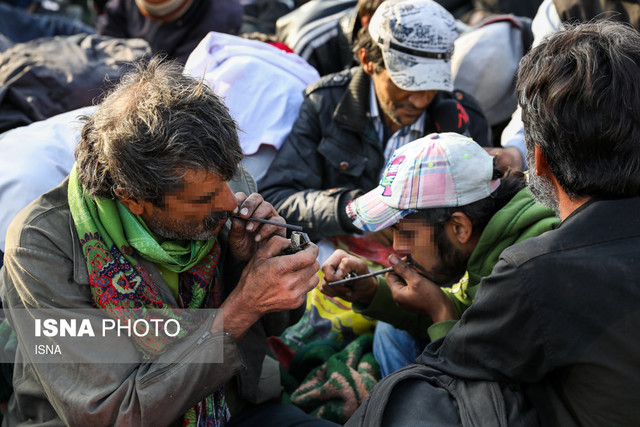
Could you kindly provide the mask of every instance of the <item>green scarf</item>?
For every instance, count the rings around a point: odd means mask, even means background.
[[[69,177],[68,192],[69,206],[87,263],[93,300],[95,305],[117,320],[148,319],[152,317],[147,310],[153,309],[156,318],[158,313],[167,319],[176,319],[182,328],[178,336],[139,337],[133,333],[134,343],[145,359],[150,359],[163,353],[172,344],[200,325],[190,321],[188,312],[179,308],[215,308],[220,306],[223,298],[219,274],[218,261],[221,249],[218,240],[200,241],[165,241],[159,244],[140,217],[133,214],[121,202],[105,198],[91,198],[85,195],[74,165]],[[185,415],[186,425],[223,425],[228,417],[224,388],[222,388],[206,398]],[[178,307],[170,306],[162,300],[156,285],[143,265],[139,262],[138,257],[142,257],[168,270],[178,274]]]

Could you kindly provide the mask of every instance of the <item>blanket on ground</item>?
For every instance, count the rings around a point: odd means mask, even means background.
[[[368,397],[371,390],[380,378],[380,369],[372,354],[373,334],[367,334],[358,337],[342,350],[333,341],[317,341],[309,344],[295,354],[290,362],[288,371],[281,372],[286,393],[284,398],[310,414],[342,424],[348,420],[362,402]],[[296,377],[305,372],[309,373],[300,382]],[[309,371],[310,366],[315,364],[317,366]]]

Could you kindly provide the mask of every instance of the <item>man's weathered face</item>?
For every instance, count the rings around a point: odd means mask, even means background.
[[[424,219],[409,216],[401,220],[393,226],[394,232],[393,248],[401,256],[410,255],[411,265],[414,270],[441,286],[445,286],[453,283],[460,279],[466,270],[468,258],[455,244],[447,234],[446,228],[427,223]]]
[[[228,213],[237,207],[237,201],[227,182],[215,175],[204,171],[198,171],[188,170],[183,179],[183,185],[178,189],[165,194],[163,207],[152,206],[148,209],[149,213],[142,216],[151,231],[160,236],[167,239],[198,240],[206,240],[214,238],[222,229],[228,218]]]
[[[390,131],[394,132],[403,127],[413,124],[427,107],[436,95],[437,91],[433,90],[429,91],[408,91],[398,88],[392,81],[387,70],[383,69],[378,73],[370,74],[373,81],[376,94],[383,119]]]

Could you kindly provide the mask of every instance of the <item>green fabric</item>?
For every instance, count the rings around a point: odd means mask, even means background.
[[[314,369],[329,359],[333,355],[341,350],[342,346],[337,342],[330,339],[316,340],[305,345],[296,352],[291,361],[288,374],[292,375],[297,383],[304,381],[304,378]]]
[[[155,264],[162,277],[168,286],[171,291],[174,298],[178,299],[179,295],[179,277],[178,273],[168,270],[164,266],[159,264]]]
[[[120,201],[103,198],[91,198],[86,196],[77,174],[77,165],[73,166],[69,177],[68,188],[68,200],[71,213],[87,264],[92,295],[94,304],[116,319],[147,319],[151,317],[149,310],[155,309],[154,318],[160,313],[167,318],[179,320],[180,332],[174,337],[163,335],[140,337],[133,333],[132,340],[144,359],[150,359],[165,352],[169,345],[179,340],[192,330],[199,327],[199,322],[193,322],[188,312],[177,308],[218,308],[222,302],[222,294],[219,269],[217,265],[221,249],[217,240],[201,241],[160,241],[148,228],[140,217],[132,214]],[[185,412],[183,425],[200,425],[205,422],[220,426],[228,419],[229,413],[223,386]],[[155,283],[137,257],[151,261],[165,271],[170,282],[176,282],[178,307],[174,307],[164,302]]]
[[[552,210],[536,202],[531,195],[527,187],[520,191],[501,209],[494,215],[485,228],[467,264],[467,272],[463,278],[452,287],[442,289],[454,304],[460,316],[471,305],[482,277],[490,275],[503,250],[530,237],[534,237],[559,226],[560,221]],[[391,324],[397,328],[405,330],[415,337],[421,339],[435,340],[444,336],[458,322],[450,321],[433,323],[428,316],[400,309],[394,302],[389,288],[384,278],[379,278],[376,293],[371,303],[367,306],[354,304],[354,310]]]
[[[447,320],[445,321],[437,322],[428,327],[428,332],[429,338],[427,339],[432,341],[445,336],[458,321],[456,320]]]
[[[521,190],[500,210],[494,215],[485,228],[467,264],[467,275],[459,282],[451,288],[444,290],[455,304],[460,316],[470,306],[477,291],[481,279],[490,275],[503,250],[515,244],[553,229],[559,226],[560,220],[552,210],[536,202],[527,187]],[[448,321],[442,325],[434,324],[429,329],[430,340],[435,340],[444,336],[457,322]]]
[[[495,214],[484,230],[479,241],[468,262],[467,266],[469,275],[468,292],[471,298],[474,298],[480,279],[490,274],[504,249],[532,237],[538,236],[547,231],[557,228],[560,224],[560,220],[552,210],[536,202],[533,198],[528,188],[524,188],[513,197],[511,201]]]
[[[358,337],[342,350],[336,352],[333,343],[324,342],[306,349],[304,354],[294,356],[291,362],[290,370],[304,371],[309,366],[310,360],[318,365],[314,368],[290,395],[290,401],[305,411],[318,417],[342,424],[346,422],[364,400],[368,397],[370,392],[380,378],[379,367],[372,354],[373,334],[366,334]],[[298,363],[305,367],[301,369],[295,368]],[[285,396],[283,401],[288,401],[289,397]],[[288,382],[292,381],[292,375]]]

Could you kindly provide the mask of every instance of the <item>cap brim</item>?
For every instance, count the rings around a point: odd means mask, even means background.
[[[380,231],[393,225],[408,214],[415,212],[415,209],[406,209],[402,210],[391,207],[381,201],[379,194],[385,191],[383,187],[378,186],[373,190],[353,200],[349,206],[349,214],[355,226],[364,231]]]
[[[421,58],[399,52],[394,50],[382,48],[385,65],[391,79],[395,85],[401,89],[408,91],[420,91],[433,90],[452,91],[453,89],[451,66],[451,62],[441,59],[425,58]]]

